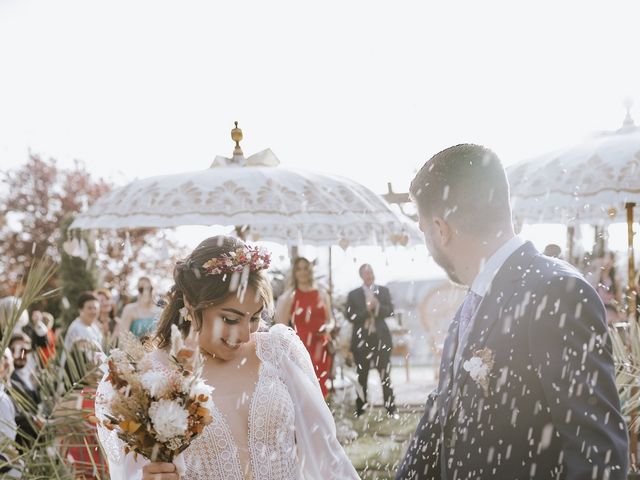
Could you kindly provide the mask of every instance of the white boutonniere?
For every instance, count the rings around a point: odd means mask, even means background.
[[[471,358],[463,363],[463,369],[468,372],[470,376],[479,386],[480,384],[486,397],[489,393],[489,380],[491,371],[494,365],[494,353],[488,348],[484,348],[480,350],[477,350]]]

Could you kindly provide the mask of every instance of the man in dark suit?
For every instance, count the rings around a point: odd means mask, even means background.
[[[420,225],[430,254],[454,282],[469,286],[469,291],[451,324],[443,350],[438,388],[428,396],[426,407],[396,478],[417,479],[626,479],[628,463],[628,438],[616,387],[611,343],[607,334],[604,308],[596,292],[572,266],[560,260],[545,256],[513,233],[507,177],[498,157],[486,147],[465,144],[449,148],[432,157],[417,174],[409,190],[418,207]]]
[[[348,294],[347,305],[347,318],[353,325],[351,348],[356,366],[359,384],[361,388],[356,399],[356,415],[360,416],[363,412],[367,401],[367,386],[369,371],[372,366],[378,370],[381,380],[385,407],[390,415],[396,415],[395,401],[390,376],[392,341],[391,334],[387,325],[385,319],[393,314],[394,309],[388,289],[375,284],[375,277],[372,267],[367,264],[363,264],[358,271],[363,281],[363,285],[355,289]]]
[[[10,340],[9,347],[13,356],[14,370],[11,376],[10,381],[12,388],[12,394],[16,403],[24,406],[16,412],[16,422],[18,429],[18,434],[16,438],[18,444],[27,449],[31,447],[37,435],[35,420],[41,400],[29,361],[32,354],[32,346],[30,338],[20,332],[12,336]]]

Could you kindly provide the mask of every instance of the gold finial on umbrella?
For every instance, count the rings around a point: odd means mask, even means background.
[[[239,142],[243,139],[243,135],[242,130],[238,127],[238,123],[239,122],[235,121],[235,128],[233,128],[231,132],[231,136],[232,140],[236,143],[233,154],[235,156],[244,156]]]

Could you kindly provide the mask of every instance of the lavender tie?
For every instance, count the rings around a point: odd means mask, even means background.
[[[462,352],[467,334],[473,318],[483,297],[470,290],[469,290],[463,302],[458,320],[459,324],[458,329],[457,345],[456,354],[454,360],[454,373],[457,372],[458,366],[461,359]]]

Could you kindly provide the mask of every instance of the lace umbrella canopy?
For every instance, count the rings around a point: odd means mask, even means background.
[[[243,231],[248,227],[246,238],[254,241],[263,240],[294,246],[302,242],[314,246],[401,245],[422,243],[422,239],[416,227],[394,212],[380,196],[355,181],[337,176],[281,167],[277,158],[269,149],[245,158],[239,144],[243,134],[236,124],[231,135],[236,144],[232,158],[217,156],[209,169],[172,175],[159,176],[136,180],[103,196],[86,212],[77,216],[70,229],[112,229],[163,228],[187,225],[216,225],[241,227]]]
[[[601,133],[576,146],[542,155],[515,165],[508,169],[514,217],[520,223],[562,223],[570,226],[580,223],[603,225],[614,222],[627,222],[628,228],[629,264],[629,284],[634,285],[633,222],[634,208],[640,204],[640,127],[636,126],[630,114],[631,102],[627,102],[627,113],[621,128],[615,131]]]
[[[622,128],[612,132],[605,132],[592,137],[580,144],[563,150],[553,152],[519,163],[508,169],[514,215],[516,219],[528,223],[553,223],[574,224],[578,223],[601,224],[613,222],[625,222],[626,203],[640,203],[640,127],[635,125],[628,110]]]

